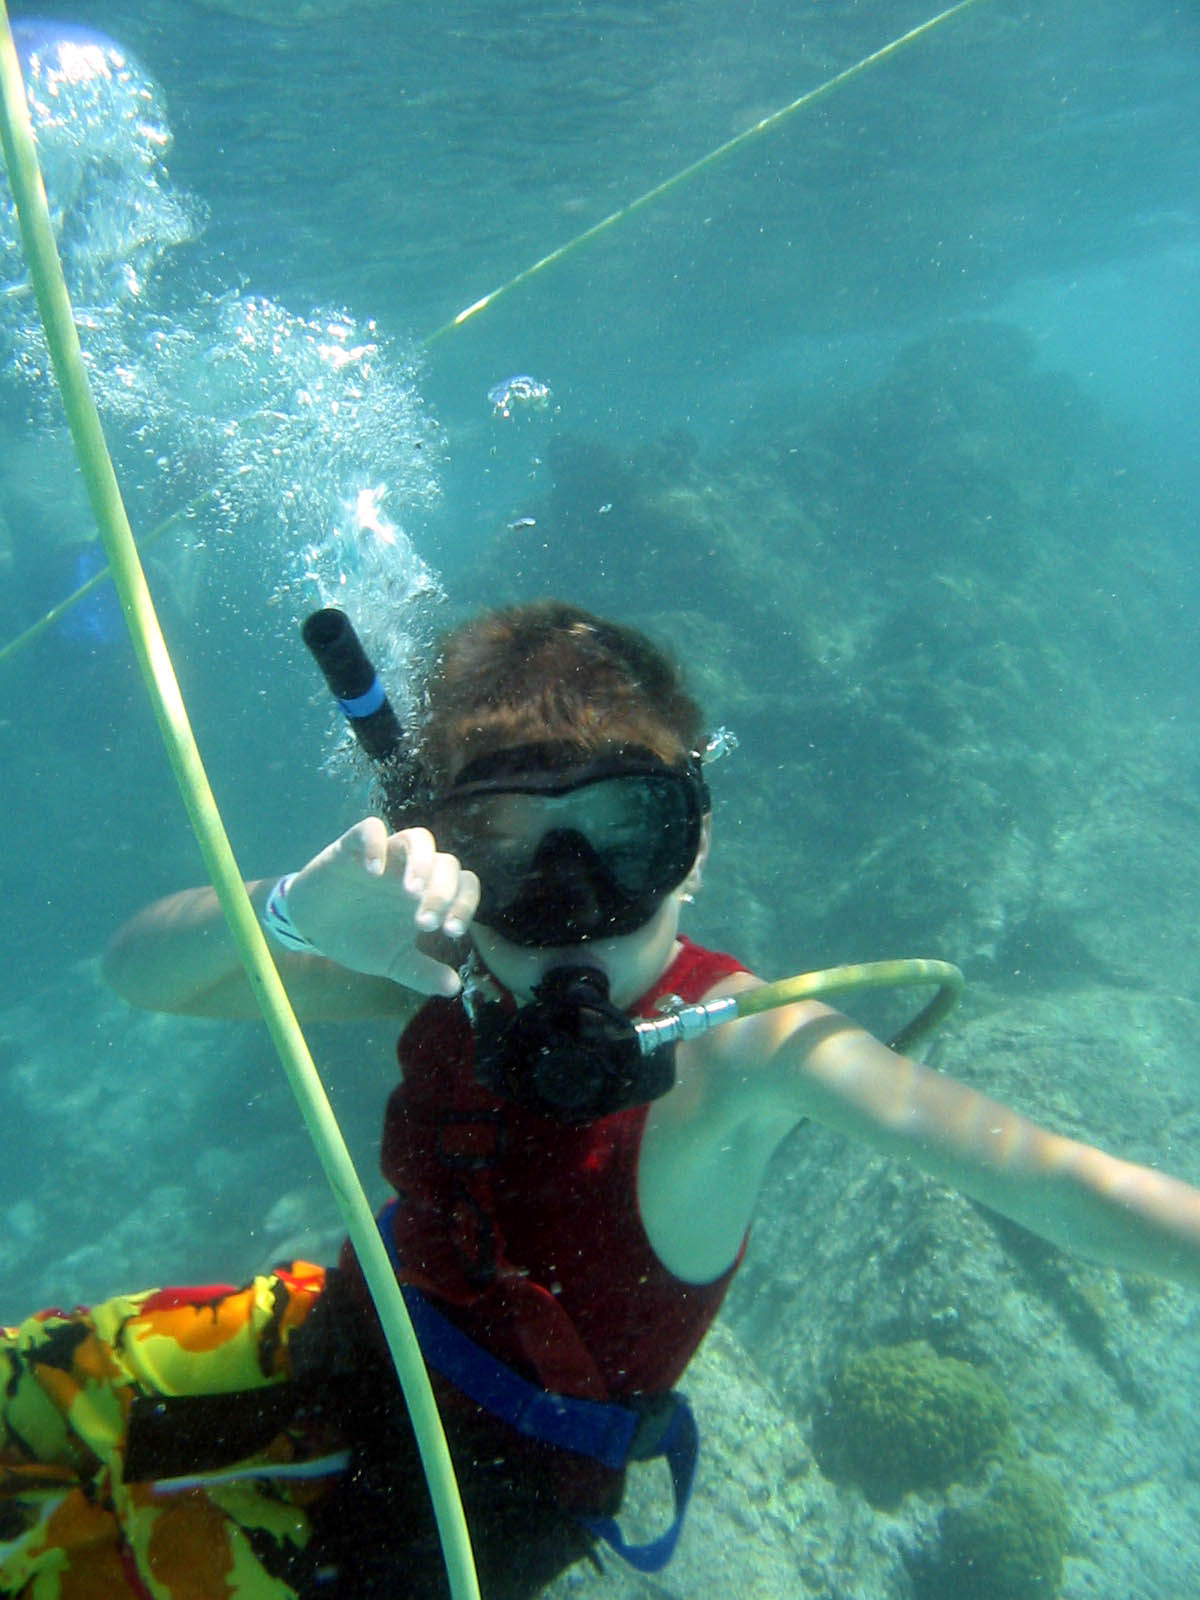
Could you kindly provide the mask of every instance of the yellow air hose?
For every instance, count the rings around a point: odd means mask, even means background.
[[[784,979],[736,995],[738,1018],[803,999],[823,998],[838,994],[876,989],[936,985],[936,994],[889,1042],[889,1048],[899,1052],[909,1051],[938,1026],[956,1002],[963,987],[963,974],[956,966],[939,960],[914,958],[839,966]]]
[[[465,1520],[448,1448],[419,1346],[372,1212],[244,887],[197,749],[145,578],[90,387],[46,203],[20,67],[5,0],[0,0],[0,136],[32,283],[77,456],[144,680],[201,851],[254,991],[361,1264],[396,1365],[429,1483],[453,1600],[478,1600],[479,1590]]]
[[[874,989],[937,986],[933,997],[889,1042],[889,1048],[901,1052],[910,1050],[938,1026],[956,1002],[964,983],[962,972],[951,964],[934,959],[913,958],[842,966],[797,975],[713,1000],[681,1006],[666,1000],[663,1015],[636,1021],[633,1027],[643,1054],[667,1044],[691,1039],[715,1027],[798,1001]]]

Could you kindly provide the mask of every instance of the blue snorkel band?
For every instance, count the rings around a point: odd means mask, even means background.
[[[363,693],[353,698],[340,698],[336,701],[344,714],[351,719],[361,719],[378,711],[386,703],[386,694],[377,675],[368,689]]]
[[[523,1377],[478,1345],[431,1305],[415,1286],[401,1283],[402,1293],[427,1364],[474,1402],[524,1436],[595,1460],[612,1470],[624,1470],[630,1462],[664,1457],[672,1478],[675,1513],[670,1527],[656,1539],[636,1546],[626,1543],[614,1518],[578,1517],[580,1523],[639,1571],[654,1572],[664,1568],[675,1550],[691,1493],[699,1449],[698,1429],[687,1401],[677,1394],[663,1395],[646,1410],[551,1393]],[[403,1270],[394,1240],[393,1221],[398,1202],[393,1199],[377,1216],[380,1231],[398,1278]]]

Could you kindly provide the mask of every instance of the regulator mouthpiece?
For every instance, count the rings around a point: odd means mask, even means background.
[[[674,1044],[656,1041],[648,1051],[629,1017],[610,1002],[607,975],[586,965],[551,968],[534,991],[532,1002],[513,1012],[488,994],[487,982],[467,985],[464,996],[476,1035],[475,1066],[477,1078],[496,1093],[542,1115],[578,1125],[658,1098],[674,1086]]]

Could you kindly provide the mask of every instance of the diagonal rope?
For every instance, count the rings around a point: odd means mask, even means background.
[[[751,140],[771,131],[800,111],[806,109],[923,38],[958,15],[977,4],[979,0],[960,0],[955,4],[915,26],[721,144],[526,267],[492,291],[480,297],[424,338],[422,347],[428,349],[496,303],[501,298],[704,171],[720,163]],[[108,574],[106,567],[85,584],[64,599],[48,613],[0,649],[0,663],[41,634],[68,609],[87,594]]]

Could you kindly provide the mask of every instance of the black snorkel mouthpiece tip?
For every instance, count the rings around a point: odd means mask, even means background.
[[[403,731],[374,668],[348,617],[337,608],[327,607],[312,613],[302,625],[302,636],[364,753],[373,761],[383,764],[403,745]]]
[[[326,607],[312,613],[302,624],[301,634],[362,751],[376,767],[385,813],[392,828],[403,826],[407,814],[425,791],[406,733],[389,702],[381,682],[348,616],[338,608]]]

